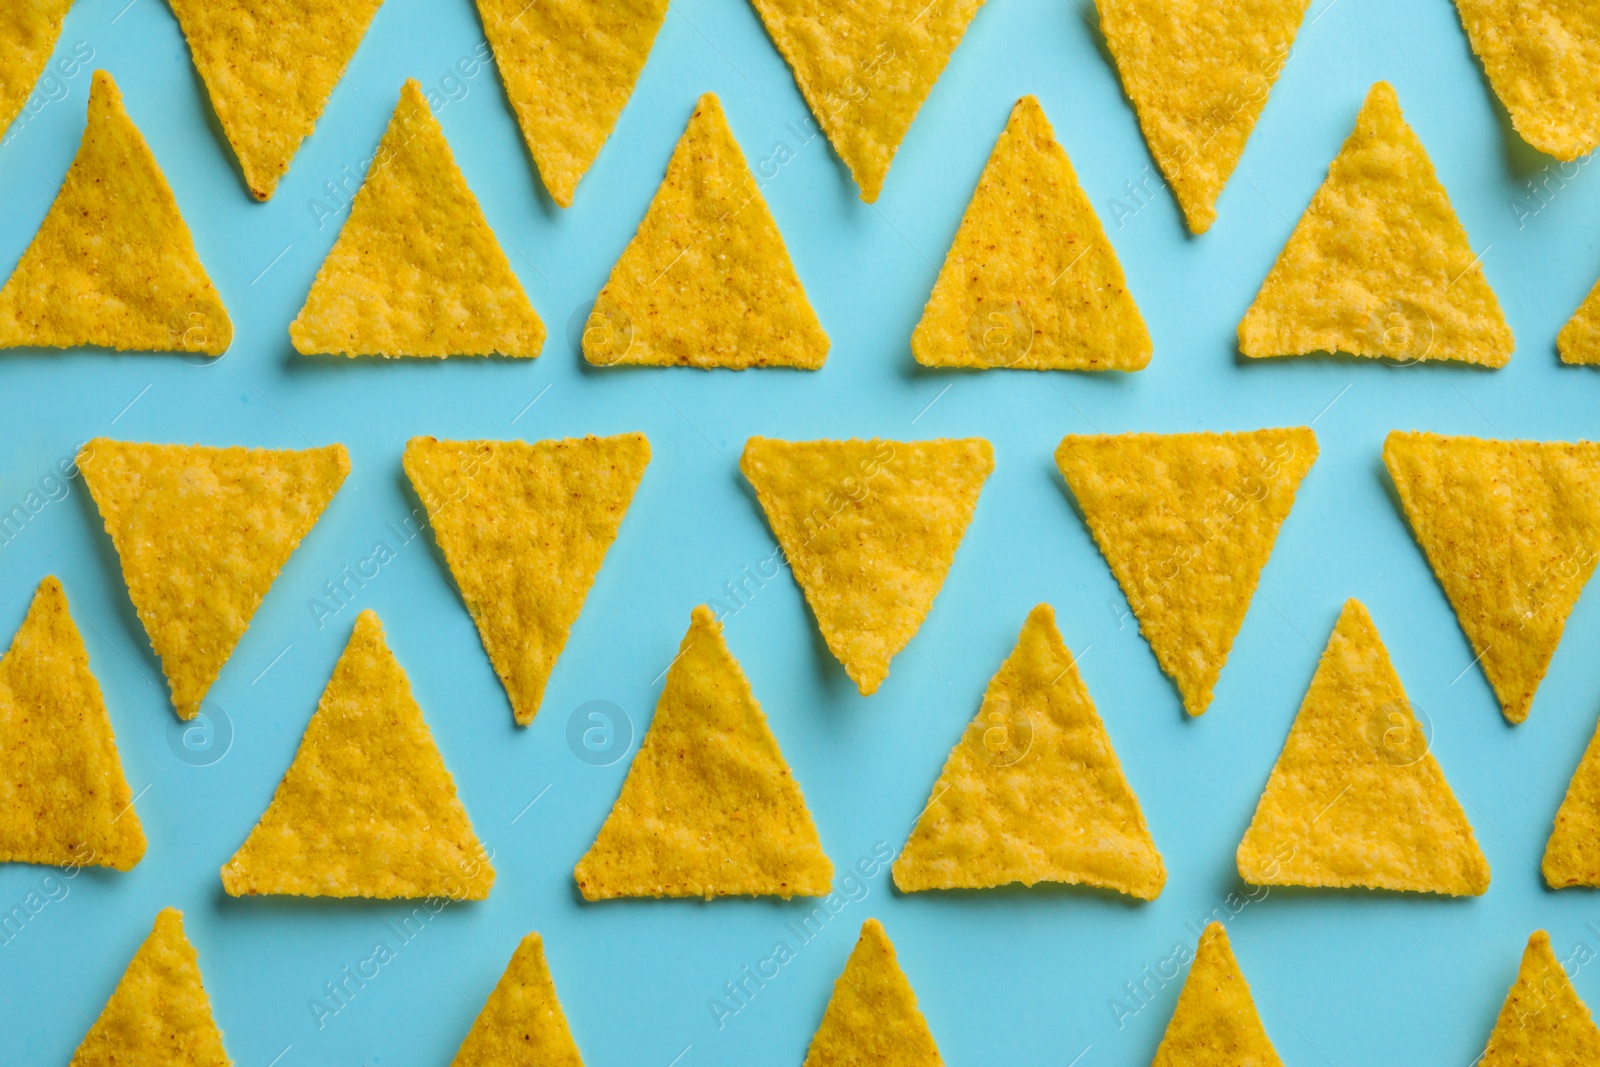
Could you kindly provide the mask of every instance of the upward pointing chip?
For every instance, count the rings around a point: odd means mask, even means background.
[[[1600,283],[1597,283],[1575,313],[1558,334],[1557,343],[1561,359],[1568,364],[1600,364]]]
[[[4,134],[24,107],[47,64],[58,39],[72,0],[33,0],[29,2],[9,4],[0,9],[0,134]]]
[[[1263,1027],[1248,984],[1239,968],[1224,927],[1213,921],[1201,935],[1193,963],[1151,1067],[1284,1067]]]
[[[1530,936],[1516,979],[1509,991],[1478,1067],[1565,1067],[1571,1065],[1600,1063],[1600,1031],[1577,993],[1564,966],[1551,949],[1548,932],[1540,930]]]
[[[1600,887],[1600,729],[1596,730],[1584,754],[1555,817],[1554,827],[1543,858],[1542,871],[1552,889],[1579,886]]]
[[[835,985],[820,1026],[813,1037],[803,1067],[858,1067],[869,1064],[879,1067],[943,1067],[943,1061],[917,1003],[915,993],[897,961],[895,950],[878,920],[869,918],[862,927],[859,939]]]
[[[545,957],[540,934],[531,932],[522,940],[488,1000],[451,1063],[451,1067],[508,1067],[518,1063],[546,1067],[584,1067],[569,1029]]]

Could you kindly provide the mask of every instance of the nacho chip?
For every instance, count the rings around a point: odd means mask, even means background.
[[[582,339],[585,358],[594,365],[629,364],[733,368],[776,366],[817,369],[825,362],[830,343],[811,307],[775,223],[735,141],[715,94],[703,95],[668,165],[667,173],[636,234],[619,259],[597,300]]]
[[[451,1063],[451,1067],[506,1067],[519,1063],[549,1067],[584,1067],[570,1032],[545,957],[539,933],[529,933],[520,943],[502,976]]]
[[[1318,455],[1317,439],[1310,428],[1268,429],[1244,433],[1132,434],[1064,437],[1055,458],[1098,546],[1117,579],[1162,669],[1175,681],[1190,715],[1201,715],[1210,703],[1214,686],[1243,621],[1282,522],[1291,509],[1299,483]]]
[[[389,649],[376,614],[362,611],[292,762],[261,819],[221,873],[225,891],[234,896],[261,894],[331,897],[486,899],[496,875],[475,834],[404,672]]]
[[[430,437],[411,438],[404,453],[404,469],[427,510],[434,535],[475,624],[486,651],[507,692],[517,724],[529,725],[537,712],[550,675],[649,462],[650,446],[643,434],[546,441],[440,441]]]
[[[985,168],[913,337],[911,346],[918,362],[927,366],[1024,369],[1137,370],[1149,363],[1152,340],[1129,292],[1116,254],[1036,98],[1027,95],[1017,102]]]
[[[1250,884],[1385,889],[1459,896],[1484,894],[1490,884],[1490,869],[1463,811],[1445,779],[1366,608],[1352,598],[1345,605],[1237,853],[1238,873]]]
[[[598,5],[590,0],[477,0],[486,35],[526,142],[547,190],[558,206],[570,208],[576,186],[598,156],[633,91],[667,13],[668,0],[622,0]]]
[[[153,154],[124,108],[120,92],[109,74],[97,70],[92,79],[87,124],[78,152],[45,219],[0,294],[0,347],[34,346],[63,348],[97,346],[126,351],[187,352],[221,355],[232,341],[232,322],[195,252],[192,238]]]
[[[1553,888],[1580,886],[1600,887],[1600,728],[1590,741],[1555,817],[1553,830],[1543,857],[1542,870],[1547,883]]]
[[[350,470],[347,451],[338,444],[303,451],[140,444],[97,438],[83,445],[77,460],[118,555],[131,598],[162,665],[178,716],[191,720],[283,565],[320,516]]]
[[[1284,1067],[1263,1026],[1248,984],[1239,967],[1224,927],[1216,921],[1208,925],[1200,938],[1193,963],[1151,1067]]]
[[[1562,361],[1571,364],[1600,364],[1600,283],[1597,283],[1582,304],[1558,334],[1557,343]]]
[[[1585,1003],[1580,999],[1564,967],[1551,948],[1548,933],[1540,929],[1530,937],[1516,979],[1508,993],[1484,1053],[1474,1067],[1567,1067],[1571,1065],[1600,1063],[1600,1034]]]
[[[1041,603],[1028,616],[1013,651],[990,682],[979,711],[953,749],[911,836],[892,867],[895,884],[902,892],[957,888],[987,888],[1019,881],[1029,886],[1041,881],[1091,885],[1115,890],[1146,901],[1158,897],[1167,874],[1104,726],[1056,626],[1053,608]]]
[[[27,0],[0,7],[0,134],[5,133],[27,102],[46,67],[58,39],[72,0]]]
[[[1492,367],[1501,367],[1512,357],[1514,338],[1423,145],[1403,118],[1392,86],[1378,81],[1370,91],[1351,133],[1238,327],[1240,351],[1247,357],[1296,356],[1322,352],[1404,361],[1455,360]]]
[[[863,695],[873,694],[888,675],[890,661],[918,631],[942,585],[993,466],[993,447],[981,437],[904,442],[883,439],[791,442],[752,436],[745,446],[739,467],[755,489],[761,506],[829,647]]]
[[[863,924],[858,942],[836,983],[822,1020],[809,1047],[803,1067],[857,1067],[868,1064],[878,1067],[942,1067],[943,1061],[917,1003],[915,993],[897,961],[895,950],[878,920],[870,918]]]
[[[1567,617],[1600,558],[1600,444],[1490,440],[1395,431],[1385,439],[1384,458],[1408,520],[1510,722],[1523,722],[1560,639]]]
[[[104,701],[59,580],[50,576],[41,583],[22,624],[0,664],[0,861],[70,866],[97,865],[128,871],[143,857],[147,843],[132,802]]]
[[[1600,3],[1585,0],[1456,0],[1463,26],[1497,96],[1509,112],[1514,128],[1530,145],[1561,160],[1573,160],[1600,146]]]
[[[590,850],[575,867],[575,878],[586,900],[621,897],[822,896],[829,892],[833,871],[804,800],[744,674],[724,642],[722,627],[704,604],[693,610],[690,626],[673,661],[651,725],[630,768],[617,801]]]

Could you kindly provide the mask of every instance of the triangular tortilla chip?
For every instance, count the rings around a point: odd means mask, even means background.
[[[1259,0],[1250,4],[1179,0],[1097,0],[1100,24],[1126,93],[1134,106],[1152,156],[1173,189],[1192,233],[1204,233],[1216,219],[1215,203],[1234,170],[1279,73],[1287,62],[1309,0]]]
[[[1547,883],[1553,888],[1580,886],[1600,887],[1600,728],[1588,745],[1555,817],[1553,830],[1543,857],[1542,870]]]
[[[792,442],[752,436],[743,451],[739,468],[755,489],[770,526],[832,652],[863,695],[873,694],[888,675],[890,661],[918,631],[945,579],[994,463],[992,446],[982,438],[889,441],[884,439]]]
[[[642,433],[545,441],[440,441],[430,437],[413,438],[406,447],[402,465],[428,512],[433,532],[493,665],[508,694],[517,724],[529,725],[538,711],[546,684],[650,460],[650,445]]]
[[[562,208],[570,207],[576,186],[598,156],[633,91],[669,8],[667,0],[617,0],[598,4],[590,0],[477,0],[486,35],[526,142],[550,196]]]
[[[1130,294],[1117,256],[1036,98],[1027,95],[1018,101],[979,181],[911,342],[916,360],[926,366],[1024,369],[1137,370],[1149,364],[1152,340]]]
[[[1204,713],[1282,524],[1292,506],[1299,483],[1318,455],[1316,437],[1309,427],[1236,433],[1136,434],[1064,437],[1055,458],[1098,546],[1117,579],[1160,665],[1176,684],[1191,716]]]
[[[1151,1067],[1284,1067],[1263,1026],[1248,984],[1239,967],[1224,927],[1213,921],[1202,933],[1190,971],[1180,993],[1174,1010]]]
[[[990,682],[979,710],[954,748],[908,841],[893,866],[894,883],[902,892],[957,888],[987,888],[1019,881],[1029,885],[1042,881],[1100,886],[1148,901],[1158,897],[1167,874],[1104,726],[1056,626],[1053,608],[1041,603],[1028,616],[1013,651]]]
[[[1490,869],[1463,811],[1435,759],[1366,607],[1352,599],[1345,605],[1236,855],[1239,874],[1249,884],[1385,889],[1461,896],[1483,894],[1489,886]]]
[[[126,351],[187,352],[218,356],[228,349],[233,333],[229,316],[198,258],[189,229],[153,154],[126,112],[119,89],[106,71],[94,72],[85,131],[77,153],[49,212],[0,293],[0,347],[32,346],[66,348],[92,345]]]
[[[1247,357],[1297,356],[1320,352],[1405,361],[1453,360],[1500,368],[1512,357],[1513,336],[1425,149],[1403,117],[1393,87],[1381,81],[1371,88],[1353,131],[1330,166],[1329,173],[1291,235],[1238,328],[1240,351]]]
[[[41,583],[21,627],[0,663],[0,861],[70,866],[97,865],[128,871],[143,857],[147,843],[132,802],[104,701],[59,580],[50,576]]]
[[[150,934],[133,957],[108,1002],[74,1054],[70,1067],[231,1067],[229,1061],[204,988],[197,953],[185,935],[181,912],[168,907],[158,914]]]
[[[222,872],[223,887],[232,896],[263,894],[333,897],[486,899],[496,875],[473,829],[404,672],[389,649],[376,614],[362,611],[291,764],[261,819]]]
[[[1578,995],[1564,966],[1551,949],[1549,934],[1541,929],[1530,936],[1515,982],[1509,990],[1483,1056],[1476,1062],[1475,1067],[1568,1067],[1600,1063],[1600,1034],[1588,1009]]]
[[[747,368],[773,365],[817,370],[825,361],[830,343],[807,299],[779,231],[735,141],[715,94],[703,95],[668,165],[666,174],[636,234],[619,259],[598,298],[582,343],[585,357],[591,364]]]
[[[821,896],[829,892],[833,871],[801,794],[743,671],[726,646],[720,623],[704,604],[693,610],[690,626],[673,661],[651,725],[630,768],[617,801],[589,852],[576,865],[575,876],[582,894],[591,901],[618,897]]]
[[[0,134],[4,134],[24,107],[45,68],[58,39],[72,0],[26,0],[5,5],[0,11]]]
[[[1383,456],[1410,524],[1510,722],[1523,722],[1560,639],[1567,617],[1600,558],[1600,444],[1492,440],[1395,431],[1387,436]]]
[[[1495,92],[1508,111],[1515,129],[1530,145],[1561,160],[1573,160],[1600,146],[1600,5],[1591,0],[1456,0],[1463,26]]]
[[[530,358],[538,355],[546,333],[457,165],[437,119],[432,114],[415,78],[404,84],[397,108],[336,242],[319,271],[305,303],[289,330],[295,348],[302,354],[438,357],[500,354]]]
[[[310,135],[331,93],[354,54],[382,0],[281,0],[219,3],[214,0],[169,0],[186,38],[197,69],[206,86],[217,118],[234,149],[250,192],[259,200],[268,200],[304,138]]]
[[[1571,318],[1560,331],[1557,338],[1558,350],[1562,361],[1571,364],[1600,364],[1600,283],[1597,283]]]
[[[862,927],[859,939],[836,983],[822,1020],[809,1046],[804,1067],[942,1067],[943,1061],[917,1003],[915,993],[897,961],[894,948],[878,920],[869,918]]]
[[[176,711],[183,720],[192,719],[283,565],[320,516],[350,470],[348,453],[338,444],[300,451],[127,443],[97,437],[84,445],[77,459],[119,558],[130,596],[166,674]]]
[[[538,933],[529,933],[521,942],[452,1062],[450,1067],[510,1067],[516,1063],[542,1067],[584,1067],[561,1007]]]
[[[862,201],[876,201],[898,146],[984,0],[867,0],[844,5],[830,0],[753,0],[771,38],[793,71],[802,95],[859,187]]]

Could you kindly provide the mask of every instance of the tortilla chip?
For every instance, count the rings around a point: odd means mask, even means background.
[[[0,7],[0,135],[6,131],[24,107],[44,71],[58,40],[72,0],[28,0]]]
[[[1571,364],[1600,364],[1600,283],[1597,283],[1582,304],[1558,334],[1557,343],[1562,361]]]
[[[596,302],[583,338],[584,357],[592,364],[747,368],[773,365],[817,370],[825,361],[830,343],[811,307],[775,223],[735,141],[715,94],[703,95],[668,165],[666,175],[636,234],[619,259]]]
[[[1309,0],[1258,0],[1252,3],[1210,3],[1200,0],[1097,0],[1100,24],[1126,93],[1134,106],[1152,156],[1173,189],[1192,233],[1204,233],[1216,219],[1215,203],[1234,170],[1279,73],[1287,62]]]
[[[156,916],[152,931],[136,952],[102,1012],[74,1054],[70,1067],[141,1067],[160,1064],[164,1067],[227,1067],[231,1065],[205,991],[195,949],[185,936],[181,911],[167,907]]]
[[[591,848],[574,869],[578,886],[588,901],[621,897],[820,896],[829,893],[833,872],[801,793],[743,673],[724,641],[722,627],[704,604],[693,610],[690,626],[673,661],[648,732],[624,782],[620,796]]]
[[[570,208],[576,186],[598,156],[633,91],[667,13],[668,0],[617,0],[599,5],[589,0],[476,0],[487,37],[526,142],[547,190],[558,206]]]
[[[0,660],[0,861],[70,866],[99,865],[127,871],[139,862],[146,850],[146,841],[122,767],[106,707],[80,635],[71,618],[65,594],[56,577],[44,579],[10,648]]]
[[[451,1067],[506,1067],[519,1063],[549,1067],[584,1067],[561,1007],[538,933],[529,933],[520,943],[502,976],[451,1063]]]
[[[802,95],[859,187],[862,201],[876,201],[897,149],[983,0],[868,0],[844,5],[827,0],[753,0],[771,38],[793,71]]]
[[[980,709],[954,748],[908,841],[893,866],[894,883],[902,892],[958,888],[988,888],[1019,881],[1029,886],[1042,881],[1101,886],[1144,900],[1155,900],[1166,882],[1166,871],[1104,726],[1056,626],[1053,608],[1043,603],[1030,612],[1014,650],[990,682]]]
[[[120,92],[109,74],[96,70],[92,79],[87,124],[78,152],[45,219],[0,294],[0,347],[34,346],[62,348],[97,346],[126,351],[186,352],[221,355],[232,341],[232,323],[197,255],[173,194],[148,146],[124,108]]]
[[[120,559],[129,594],[162,665],[179,718],[192,719],[283,565],[322,513],[350,470],[347,451],[338,444],[303,451],[141,444],[96,438],[83,445],[77,460]]]
[[[1248,984],[1239,967],[1224,927],[1215,921],[1208,925],[1200,938],[1192,967],[1179,995],[1175,1010],[1152,1062],[1154,1067],[1284,1067],[1262,1024]]]
[[[1017,102],[975,191],[911,342],[916,361],[926,366],[1023,369],[1136,370],[1149,364],[1151,337],[1129,292],[1117,256],[1036,98],[1027,95]]]
[[[292,762],[262,818],[221,873],[225,891],[234,896],[261,894],[333,897],[486,899],[496,875],[475,834],[403,671],[389,649],[376,614],[362,611]]]
[[[1564,799],[1555,817],[1554,828],[1543,857],[1542,870],[1548,885],[1556,889],[1577,886],[1600,887],[1600,729],[1592,738],[1572,779]]]
[[[1391,85],[1380,81],[1372,87],[1351,133],[1238,327],[1240,350],[1247,357],[1297,356],[1320,352],[1405,361],[1455,360],[1491,367],[1501,367],[1512,357],[1514,338],[1423,145],[1405,121]]]
[[[1600,145],[1600,3],[1588,0],[1457,0],[1457,7],[1473,50],[1481,61],[1496,95],[1507,109],[1517,132],[1532,146],[1561,160],[1574,160]]]
[[[863,695],[873,694],[888,675],[890,661],[918,631],[942,585],[993,466],[993,447],[982,438],[943,439],[915,442],[852,439],[796,442],[750,437],[739,467],[752,486],[827,644]]]
[[[1463,896],[1484,894],[1490,884],[1490,869],[1463,811],[1445,779],[1366,608],[1354,599],[1347,601],[1236,855],[1239,874],[1249,884],[1381,889]]]
[[[1142,434],[1065,436],[1056,452],[1056,461],[1099,548],[1116,577],[1162,669],[1175,681],[1189,715],[1203,714],[1246,613],[1280,527],[1292,506],[1298,485],[1319,454],[1315,434],[1308,427],[1235,433]]]
[[[1552,951],[1548,933],[1540,929],[1530,937],[1516,979],[1508,993],[1485,1051],[1474,1067],[1567,1067],[1571,1065],[1600,1063],[1600,1034],[1585,1003],[1580,999],[1564,967]]]
[[[440,441],[428,436],[410,439],[404,454],[403,467],[427,510],[436,540],[510,700],[517,724],[529,725],[537,712],[548,680],[650,460],[650,445],[642,433],[545,441]]]
[[[943,1067],[943,1061],[917,1003],[915,993],[897,961],[895,950],[878,920],[869,917],[862,926],[859,939],[834,987],[822,1020],[809,1047],[803,1067]]]
[[[1490,440],[1396,431],[1387,436],[1383,456],[1410,524],[1510,722],[1523,722],[1560,639],[1568,616],[1600,557],[1600,444]]]
[[[251,193],[259,200],[268,200],[304,138],[310,135],[329,97],[361,41],[382,0],[272,0],[271,4],[198,0],[169,0],[189,45],[195,65],[208,90],[214,112],[234,150]]]

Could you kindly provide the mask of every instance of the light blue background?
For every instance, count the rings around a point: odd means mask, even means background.
[[[1288,1064],[1467,1064],[1481,1052],[1530,930],[1547,926],[1563,958],[1581,941],[1600,950],[1600,902],[1590,891],[1547,892],[1537,870],[1551,820],[1600,711],[1600,602],[1581,600],[1526,725],[1509,729],[1394,501],[1378,452],[1390,428],[1559,439],[1597,436],[1600,377],[1557,363],[1553,337],[1600,272],[1600,175],[1568,181],[1510,131],[1446,0],[1317,0],[1206,236],[1190,238],[1166,192],[1116,227],[1109,202],[1152,163],[1090,16],[1064,0],[995,0],[981,10],[902,146],[878,205],[864,205],[824,139],[799,140],[808,110],[746,0],[674,3],[634,97],[570,211],[557,210],[539,185],[493,68],[438,113],[459,162],[552,336],[538,361],[348,362],[297,358],[285,332],[344,216],[318,227],[309,200],[376,145],[406,76],[432,88],[483,40],[472,0],[388,0],[270,204],[251,201],[163,0],[78,0],[57,52],[84,41],[116,79],[174,190],[238,332],[230,353],[209,367],[174,356],[15,352],[0,357],[0,511],[15,504],[86,437],[283,447],[344,441],[354,473],[283,572],[210,696],[236,733],[224,759],[198,768],[174,756],[168,695],[81,482],[0,550],[0,634],[8,641],[43,575],[62,577],[100,679],[151,848],[133,873],[85,871],[0,952],[0,1061],[65,1064],[161,906],[182,907],[231,1056],[245,1067],[447,1063],[523,933],[541,930],[576,1039],[590,1065],[799,1064],[862,919],[883,919],[949,1064],[1145,1065],[1178,993],[1173,981],[1119,1030],[1108,1001],[1183,943],[1238,884],[1232,857],[1344,598],[1368,604],[1493,867],[1493,888],[1480,899],[1278,890],[1228,924],[1272,1038]],[[592,698],[618,703],[642,732],[691,610],[772,552],[773,539],[733,463],[750,436],[987,436],[998,462],[935,609],[877,696],[862,700],[826,651],[790,577],[770,581],[726,626],[839,868],[900,843],[1031,605],[1052,602],[1171,871],[1167,891],[1150,905],[1075,889],[897,896],[883,873],[719,1032],[706,1003],[814,905],[764,901],[580,903],[569,874],[614,801],[628,761],[597,769],[576,759],[564,739],[569,714]],[[449,906],[403,949],[391,928],[411,904],[226,898],[217,876],[282,776],[359,607],[378,611],[500,875],[488,902]],[[322,630],[308,601],[416,505],[398,464],[408,436],[544,438],[635,429],[648,433],[656,455],[530,729],[519,730],[429,537],[414,542]],[[1321,359],[1241,364],[1233,330],[1352,124],[1369,84],[1388,78],[1436,165],[1519,341],[1503,371]],[[1204,719],[1187,721],[1054,471],[1050,452],[1065,432],[1253,428],[1314,422],[1321,445]],[[752,163],[785,144],[795,155],[763,188],[833,347],[821,373],[588,370],[573,352],[574,328],[638,223],[699,93],[717,91]],[[928,374],[913,364],[907,341],[993,141],[1020,94],[1037,93],[1104,220],[1155,341],[1152,365],[1138,375]],[[45,214],[80,138],[88,71],[0,147],[0,270],[9,271]],[[319,1031],[307,1002],[382,939],[398,956]],[[48,868],[0,869],[0,911],[41,885]],[[1579,993],[1600,1004],[1600,966],[1577,973]]]

